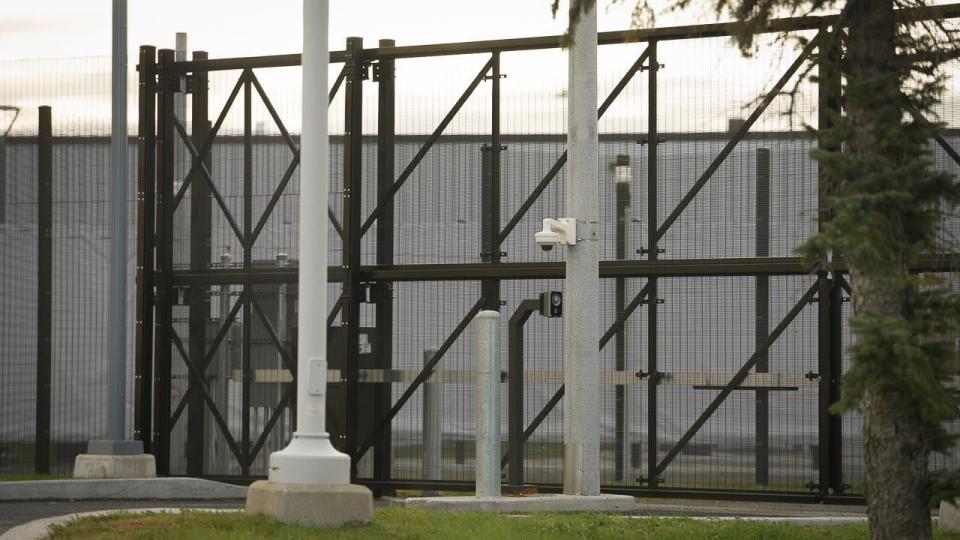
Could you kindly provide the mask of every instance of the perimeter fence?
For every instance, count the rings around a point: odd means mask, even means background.
[[[834,21],[828,17],[777,20],[767,37],[806,37],[806,47],[744,59],[729,38],[729,24],[600,34],[600,130],[601,338],[601,474],[604,490],[636,494],[855,501],[862,482],[861,417],[829,415],[848,361],[849,278],[841,261],[828,261],[816,271],[793,253],[818,228],[824,182],[808,152],[820,142],[805,126],[824,127],[841,90],[810,63]],[[377,489],[471,490],[474,471],[474,363],[469,322],[481,308],[503,313],[503,465],[508,489],[555,491],[562,480],[562,323],[537,314],[541,292],[563,290],[563,251],[541,252],[531,239],[542,218],[565,214],[565,55],[556,37],[406,47],[383,41],[371,49],[355,38],[331,55],[331,189],[329,214],[330,373],[328,427],[338,448],[351,455],[353,480]],[[295,348],[297,329],[300,56],[250,58],[174,60],[173,51],[142,47],[139,62],[139,135],[136,154],[137,227],[134,432],[156,456],[160,473],[245,481],[266,475],[266,458],[289,441],[295,420]],[[938,167],[960,174],[960,93],[954,82],[939,112],[948,130],[930,146]],[[915,269],[956,281],[951,254],[931,254]],[[21,377],[34,365],[29,330],[23,330]],[[11,436],[35,451],[27,424]],[[89,412],[91,431],[104,424],[105,414]],[[951,237],[960,224],[947,215],[942,228]],[[9,271],[12,290],[31,280]],[[105,360],[81,375],[104,374]],[[941,16],[960,17],[960,8],[947,6]],[[88,291],[104,306],[106,289]],[[957,466],[949,455],[932,466]],[[4,314],[16,310],[4,294]],[[28,394],[16,406],[29,409]]]

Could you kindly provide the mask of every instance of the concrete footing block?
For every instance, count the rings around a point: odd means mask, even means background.
[[[960,509],[952,503],[947,501],[941,501],[939,508],[939,526],[940,530],[945,531],[960,532]]]
[[[434,511],[460,511],[502,513],[581,512],[623,513],[637,511],[638,507],[635,498],[627,495],[608,495],[603,494],[595,496],[552,495],[539,495],[515,497],[473,497],[467,496],[406,498],[403,506]]]
[[[337,527],[350,524],[356,525],[370,523],[373,518],[373,499],[371,491],[366,487],[352,484],[328,485],[291,484],[266,481],[257,481],[249,487],[246,502],[246,513],[251,514],[261,514],[271,516],[283,522],[313,527]]]
[[[133,478],[152,478],[156,476],[155,456],[148,454],[120,455],[100,454],[80,454],[76,456],[73,477],[77,479],[110,479]]]

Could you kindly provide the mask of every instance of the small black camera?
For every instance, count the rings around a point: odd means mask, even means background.
[[[541,293],[540,298],[540,314],[545,317],[550,318],[561,317],[563,310],[563,293],[558,291],[549,291]]]

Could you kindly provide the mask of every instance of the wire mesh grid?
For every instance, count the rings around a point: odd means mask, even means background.
[[[612,376],[600,387],[601,475],[606,486],[641,486],[649,481],[650,426],[658,428],[653,455],[662,466],[661,488],[808,491],[818,476],[818,386],[805,376],[817,370],[817,313],[806,305],[766,354],[769,372],[787,383],[736,389],[698,429],[690,430],[721,388],[757,349],[758,277],[660,278],[659,305],[642,304],[601,352],[601,372]],[[294,429],[289,399],[290,363],[277,346],[292,353],[296,336],[296,286],[289,284],[195,286],[173,308],[173,329],[187,350],[211,354],[204,385],[224,424],[201,402],[202,442],[190,441],[189,424],[198,412],[185,403],[191,374],[174,347],[170,414],[183,407],[171,432],[171,474],[188,474],[189,445],[201,445],[202,475],[265,475],[267,455],[285,444]],[[254,84],[250,89],[250,118],[244,118],[245,72],[210,73],[208,118],[215,121],[239,79],[240,89],[207,158],[211,184],[223,201],[193,200],[195,187],[186,190],[172,223],[176,271],[295,267],[298,256],[300,178],[292,150]],[[66,472],[71,454],[104,427],[105,319],[107,243],[108,127],[101,116],[73,121],[66,103],[54,126],[65,139],[54,152],[55,177],[66,179],[55,192],[55,252],[70,262],[56,272],[54,380],[79,383],[54,389],[54,450],[64,454],[54,472]],[[791,118],[783,115],[789,100],[778,96],[659,241],[667,259],[710,259],[787,256],[816,229],[817,168],[807,153],[817,144],[801,127],[816,122],[816,88],[801,80]],[[663,140],[656,145],[658,226],[717,158],[756,103],[794,60],[796,51],[747,61],[724,37],[659,43],[657,123]],[[563,155],[566,117],[565,55],[560,51],[502,53],[501,108],[501,227],[514,226],[501,245],[505,262],[561,263],[562,251],[542,252],[529,240],[542,217],[563,215],[565,206]],[[482,79],[396,195],[393,231],[394,265],[480,262],[485,145],[489,145],[494,81]],[[36,264],[36,141],[30,103],[3,144],[4,303],[3,382],[16,379],[15,391],[2,393],[3,435],[2,472],[32,469],[35,341],[35,283],[23,278]],[[648,47],[643,43],[601,47],[601,101],[627,73],[629,80],[601,119],[598,180],[603,259],[643,260],[648,237],[649,71],[629,69]],[[419,388],[390,424],[390,477],[397,480],[473,480],[474,387],[468,378]],[[397,60],[395,178],[409,167],[436,127],[489,59],[489,55]],[[393,283],[390,369],[416,374],[481,296],[476,281]],[[559,388],[563,335],[560,321],[535,316],[525,325],[524,370],[545,375],[525,385],[523,423],[528,426]],[[525,482],[550,484],[562,481],[562,403],[549,413],[524,447]],[[378,207],[377,85],[363,83],[362,221]],[[296,146],[299,142],[299,68],[255,69],[254,73]],[[336,221],[343,217],[344,96],[342,87],[330,106],[331,141],[329,211]],[[809,276],[770,276],[766,317],[771,330],[816,281]],[[560,279],[502,280],[502,336],[521,301],[564,286]],[[844,415],[843,480],[855,494],[862,480],[858,416]],[[644,278],[602,280],[600,333],[615,322],[618,288],[628,302],[649,282]],[[436,369],[453,374],[473,372],[475,362],[469,329],[444,354]],[[90,60],[77,91],[103,107],[107,94],[106,59]],[[185,141],[176,141],[174,190],[189,178],[194,186],[204,183]],[[657,414],[651,419],[647,381],[651,340],[658,346]],[[440,432],[440,468],[428,470],[424,432],[429,427]],[[375,350],[379,342],[373,305],[362,305],[362,337]],[[175,111],[187,134],[197,133],[190,96],[177,96]],[[375,265],[378,219],[362,239],[362,263]],[[442,410],[439,427],[430,426],[423,399],[429,390]],[[330,227],[330,266],[340,266],[342,249],[335,227]],[[244,303],[215,352],[214,338],[237,303]],[[360,478],[373,478],[375,447],[359,463]],[[388,387],[392,403],[400,398],[412,377],[405,375]],[[194,213],[210,207],[210,233],[198,232]],[[939,113],[949,128],[956,128],[956,108],[949,99]],[[522,204],[551,174],[556,175],[521,217]],[[240,237],[263,220],[257,241],[246,250]],[[625,178],[618,156],[629,157],[627,200],[616,182]],[[958,172],[949,155],[934,147],[937,165]],[[506,444],[508,394],[503,384],[502,430]],[[555,68],[547,78],[527,69],[532,62]],[[623,242],[617,243],[618,206],[624,206]],[[331,311],[341,290],[335,282],[327,289]],[[15,83],[15,100],[23,100],[33,89]],[[651,308],[659,313],[654,337],[647,326]],[[244,366],[244,342],[250,340],[249,365]],[[960,139],[949,131],[945,140],[957,148]],[[207,243],[197,261],[193,243]],[[193,349],[191,331],[205,334]],[[501,357],[508,358],[507,339],[501,339]],[[763,221],[769,226],[765,239],[757,234]],[[690,442],[670,455],[686,434]],[[761,409],[768,418],[761,437]],[[241,446],[232,449],[223,431]],[[845,346],[853,338],[844,325]]]

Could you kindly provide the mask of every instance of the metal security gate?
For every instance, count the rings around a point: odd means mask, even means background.
[[[844,463],[859,459],[844,439],[852,419],[829,415],[829,406],[839,398],[849,290],[843,261],[804,262],[789,251],[826,219],[821,208],[829,180],[820,176],[805,153],[819,142],[800,130],[760,129],[773,105],[821,51],[834,19],[810,17],[775,21],[770,32],[800,32],[810,38],[804,49],[777,72],[745,119],[730,122],[728,130],[663,130],[673,106],[664,74],[688,41],[705,47],[729,33],[728,24],[600,34],[601,45],[632,48],[627,69],[612,82],[597,115],[629,123],[628,128],[601,133],[601,214],[610,239],[600,266],[603,290],[601,406],[603,487],[616,493],[856,501],[859,479],[844,472]],[[330,382],[328,425],[337,447],[353,457],[352,479],[380,491],[402,488],[470,490],[473,486],[470,429],[471,357],[463,337],[482,308],[504,311],[508,442],[502,459],[509,489],[559,490],[557,422],[564,390],[556,347],[558,326],[537,315],[539,293],[562,288],[563,263],[535,251],[527,232],[539,218],[558,212],[566,154],[561,134],[517,131],[523,100],[504,97],[511,80],[504,68],[511,56],[556,51],[560,41],[554,37],[396,48],[388,39],[366,50],[357,37],[330,58],[342,67],[332,87],[331,202],[331,231]],[[299,55],[211,60],[203,53],[176,63],[172,51],[141,48],[136,433],[157,457],[158,472],[248,480],[265,474],[268,453],[283,447],[294,429],[295,336],[306,329],[296,328],[296,234],[296,224],[299,146],[262,81],[299,65]],[[423,110],[432,127],[409,134],[410,112],[398,98],[405,62],[445,62],[451,57],[476,69],[450,104]],[[838,78],[821,75],[819,85],[805,89],[817,105],[807,109],[823,128],[839,100]],[[956,131],[937,141],[940,165],[957,170]],[[209,109],[212,77],[230,88],[219,111]],[[951,272],[950,258],[930,256],[916,271]],[[177,100],[189,94],[191,117]]]

